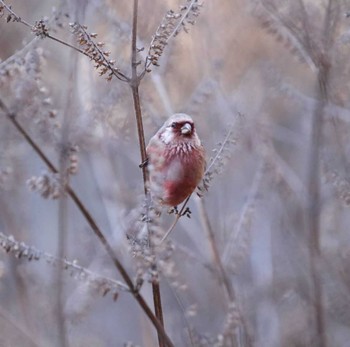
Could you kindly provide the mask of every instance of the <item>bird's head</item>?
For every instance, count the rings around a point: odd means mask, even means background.
[[[196,133],[194,123],[191,117],[183,113],[178,113],[180,114],[175,114],[168,119],[160,130],[159,135],[160,139],[166,144],[187,143],[192,143],[195,145],[200,145],[200,142]]]

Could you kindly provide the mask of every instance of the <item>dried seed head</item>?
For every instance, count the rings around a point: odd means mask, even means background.
[[[48,19],[46,18],[35,22],[35,24],[32,29],[32,32],[34,32],[36,36],[40,37],[42,39],[48,36],[49,34],[49,29],[47,23]]]
[[[149,72],[150,71],[149,67],[152,65],[155,66],[159,66],[159,60],[163,53],[166,46],[171,38],[179,34],[181,30],[188,32],[188,24],[192,25],[195,24],[195,18],[199,15],[202,4],[198,4],[198,0],[187,0],[185,5],[181,6],[179,12],[177,13],[172,10],[169,10],[164,17],[161,23],[157,29],[155,34],[151,42],[149,50],[147,55],[146,62],[146,71]]]
[[[124,81],[128,79],[122,74],[118,68],[114,67],[115,63],[115,60],[109,58],[111,54],[111,52],[107,50],[103,50],[105,43],[101,41],[95,43],[94,39],[98,37],[97,33],[88,33],[87,26],[80,25],[79,23],[69,23],[73,34],[77,37],[77,41],[80,46],[85,53],[91,60],[95,62],[95,67],[99,72],[100,76],[106,76],[106,80],[110,81],[114,75],[115,77]]]
[[[45,172],[40,176],[34,176],[27,180],[27,185],[29,186],[30,190],[38,192],[43,198],[48,199],[58,199],[63,194],[61,186],[59,182],[58,175],[49,172]]]

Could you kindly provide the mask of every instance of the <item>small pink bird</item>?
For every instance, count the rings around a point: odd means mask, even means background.
[[[173,207],[178,205],[191,195],[200,182],[203,177],[205,168],[205,153],[195,129],[193,121],[191,117],[182,113],[172,115],[151,139],[146,149],[148,158],[148,166],[150,177],[150,187],[152,196],[160,200],[161,204]]]

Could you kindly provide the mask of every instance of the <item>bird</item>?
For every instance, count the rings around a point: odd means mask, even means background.
[[[203,178],[206,164],[205,157],[205,151],[197,134],[193,119],[188,115],[184,113],[178,113],[171,116],[150,140],[146,148],[148,170],[151,195],[153,199],[156,198],[162,206],[175,207],[181,203],[191,195]]]

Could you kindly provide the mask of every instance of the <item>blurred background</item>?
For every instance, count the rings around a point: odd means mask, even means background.
[[[208,159],[218,158],[214,149],[225,148],[216,163],[209,189],[202,199],[193,195],[190,201],[191,219],[181,217],[168,241],[171,252],[162,258],[160,281],[166,330],[175,346],[349,347],[350,296],[349,169],[349,117],[350,37],[348,12],[350,4],[347,0],[223,0],[204,2],[194,26],[190,24],[167,44],[157,67],[152,66],[141,82],[140,91],[146,142],[172,113],[185,112],[193,117]],[[60,171],[69,169],[69,183],[95,219],[134,280],[141,262],[132,255],[126,236],[142,212],[143,186],[140,152],[131,91],[128,85],[114,78],[110,81],[100,76],[88,58],[54,40],[36,38],[30,28],[9,18],[5,7],[0,23],[0,99]],[[104,297],[70,268],[62,273],[42,253],[38,262],[0,252],[0,346],[95,346],[157,346],[155,329],[129,293],[121,292],[116,302],[109,293]],[[53,175],[1,109],[0,116],[0,232],[50,255],[73,261],[101,276],[121,280],[112,262],[76,206],[60,189],[58,175]],[[51,35],[78,47],[77,38],[69,27],[71,21],[87,25],[87,31],[99,34],[96,41],[102,41],[120,70],[130,75],[132,1],[80,0],[69,1],[9,0],[5,3],[24,21],[32,25],[43,18]],[[137,47],[146,49],[139,54],[141,71],[151,40],[167,11],[193,2],[139,0]],[[159,222],[164,231],[172,224],[174,216],[163,213]],[[142,292],[152,308],[151,285],[144,283]],[[224,141],[232,133],[233,144]]]

